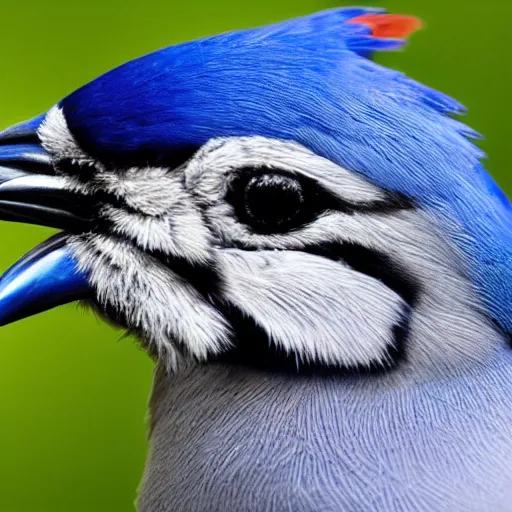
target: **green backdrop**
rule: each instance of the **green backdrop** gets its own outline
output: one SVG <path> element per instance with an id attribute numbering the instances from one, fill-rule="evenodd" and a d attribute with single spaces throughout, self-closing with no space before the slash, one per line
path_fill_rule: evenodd
<path id="1" fill-rule="evenodd" d="M 153 365 L 135 343 L 96 319 L 93 314 L 69 305 L 0 329 L 0 512 L 29 511 L 132 511 L 136 488 L 142 471 L 147 447 L 145 439 L 145 412 Z M 177 3 L 170 0 L 91 0 L 82 3 L 70 0 L 0 0 L 1 37 L 0 128 L 38 114 L 80 85 L 120 63 L 166 45 L 223 31 L 266 23 L 344 4 L 317 0 L 259 0 L 255 2 L 192 0 Z M 512 190 L 512 179 L 508 171 L 509 129 L 512 106 L 508 93 L 512 85 L 509 57 L 512 40 L 510 20 L 512 5 L 500 0 L 391 0 L 383 2 L 377 0 L 367 5 L 386 6 L 390 11 L 417 14 L 425 20 L 428 30 L 415 35 L 407 51 L 379 57 L 382 63 L 403 70 L 419 80 L 455 96 L 471 109 L 466 121 L 488 137 L 483 146 L 489 155 L 488 167 L 508 194 Z M 50 234 L 49 229 L 0 223 L 0 271 L 8 267 L 14 260 Z"/>

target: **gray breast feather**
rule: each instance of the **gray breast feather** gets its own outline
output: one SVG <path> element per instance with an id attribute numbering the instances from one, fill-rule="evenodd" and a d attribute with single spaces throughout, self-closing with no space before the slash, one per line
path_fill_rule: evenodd
<path id="1" fill-rule="evenodd" d="M 264 512 L 415 511 L 512 512 L 512 386 L 512 352 L 500 349 L 494 358 L 452 378 L 415 382 L 404 375 L 390 374 L 368 378 L 318 378 L 268 374 L 220 365 L 194 366 L 176 376 L 157 371 L 151 407 L 152 415 L 151 452 L 138 504 L 140 512 L 219 512 L 230 511 Z"/>

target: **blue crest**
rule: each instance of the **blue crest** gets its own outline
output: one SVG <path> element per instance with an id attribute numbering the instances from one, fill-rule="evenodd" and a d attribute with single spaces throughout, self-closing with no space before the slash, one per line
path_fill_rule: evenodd
<path id="1" fill-rule="evenodd" d="M 367 25 L 346 23 L 355 17 L 384 11 L 361 8 L 357 9 L 337 9 L 258 29 L 229 33 L 164 49 L 128 63 L 106 74 L 70 95 L 61 102 L 70 128 L 80 144 L 94 156 L 107 161 L 131 161 L 135 158 L 156 159 L 189 154 L 213 137 L 262 135 L 266 137 L 297 141 L 316 153 L 365 176 L 379 186 L 406 194 L 425 210 L 434 214 L 467 262 L 469 272 L 491 315 L 508 331 L 512 331 L 512 220 L 510 203 L 481 165 L 482 152 L 467 139 L 478 135 L 451 116 L 465 111 L 461 105 L 448 97 L 367 59 L 373 51 L 398 48 L 404 40 L 374 37 Z"/>

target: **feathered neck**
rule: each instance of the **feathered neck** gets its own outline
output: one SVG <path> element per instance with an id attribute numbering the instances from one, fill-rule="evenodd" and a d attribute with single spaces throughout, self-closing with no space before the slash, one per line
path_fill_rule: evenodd
<path id="1" fill-rule="evenodd" d="M 139 511 L 301 510 L 447 510 L 505 510 L 512 501 L 512 439 L 508 434 L 512 418 L 512 352 L 504 348 L 491 359 L 456 376 L 439 377 L 430 381 L 416 382 L 411 376 L 396 374 L 365 378 L 307 377 L 269 373 L 221 364 L 191 367 L 176 375 L 167 375 L 160 369 L 156 370 L 151 407 L 151 449 L 139 502 Z"/>

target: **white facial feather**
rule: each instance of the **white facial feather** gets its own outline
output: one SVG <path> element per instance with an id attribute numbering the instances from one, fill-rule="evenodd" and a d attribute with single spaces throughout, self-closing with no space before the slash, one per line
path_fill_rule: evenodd
<path id="1" fill-rule="evenodd" d="M 367 367 L 371 364 L 386 361 L 388 347 L 395 344 L 393 329 L 404 321 L 408 307 L 402 298 L 382 283 L 364 274 L 353 271 L 344 264 L 304 253 L 289 251 L 268 251 L 248 252 L 241 250 L 219 250 L 219 264 L 226 283 L 224 297 L 226 301 L 239 308 L 265 330 L 272 343 L 304 362 L 318 362 L 332 366 Z"/>
<path id="2" fill-rule="evenodd" d="M 126 318 L 128 325 L 142 336 L 144 342 L 150 344 L 169 369 L 176 369 L 182 356 L 191 356 L 200 361 L 205 361 L 208 355 L 217 354 L 229 347 L 230 329 L 222 315 L 203 300 L 192 286 L 160 263 L 128 244 L 102 235 L 90 234 L 72 237 L 70 244 L 79 263 L 80 269 L 89 273 L 91 283 L 96 291 L 98 302 L 104 305 L 109 305 Z"/>
<path id="3" fill-rule="evenodd" d="M 69 130 L 63 111 L 60 107 L 55 106 L 50 109 L 38 130 L 38 135 L 41 141 L 42 146 L 55 158 L 59 160 L 67 159 L 75 162 L 80 165 L 93 166 L 95 162 L 89 155 L 82 150 Z"/>
<path id="4" fill-rule="evenodd" d="M 329 243 L 341 244 L 354 243 L 384 255 L 417 282 L 420 292 L 411 312 L 406 348 L 406 360 L 401 367 L 418 375 L 464 366 L 483 358 L 503 341 L 486 316 L 457 254 L 437 228 L 435 219 L 414 208 L 368 211 L 349 214 L 338 211 L 325 211 L 310 223 L 284 234 L 258 234 L 239 220 L 225 197 L 235 174 L 249 168 L 270 168 L 315 181 L 331 194 L 353 205 L 365 206 L 386 202 L 388 194 L 358 175 L 316 155 L 295 143 L 256 137 L 211 140 L 190 161 L 177 170 L 154 167 L 116 171 L 96 163 L 89 182 L 81 182 L 67 174 L 67 187 L 87 195 L 105 191 L 120 200 L 122 204 L 105 204 L 98 214 L 111 222 L 111 232 L 74 237 L 72 246 L 82 269 L 89 270 L 99 303 L 119 311 L 147 344 L 151 344 L 170 367 L 176 367 L 182 354 L 202 360 L 229 348 L 230 326 L 208 297 L 198 293 L 192 285 L 143 251 L 154 250 L 199 264 L 213 263 L 223 284 L 218 301 L 231 304 L 252 318 L 269 336 L 272 343 L 303 360 L 344 366 L 367 366 L 387 357 L 386 347 L 393 344 L 393 328 L 401 322 L 407 306 L 404 299 L 378 279 L 352 269 L 344 263 L 303 252 L 306 247 Z M 68 131 L 62 111 L 52 108 L 39 132 L 44 145 L 56 160 L 66 158 L 92 163 Z"/>
<path id="5" fill-rule="evenodd" d="M 107 170 L 97 174 L 89 185 L 92 190 L 102 190 L 124 200 L 128 206 L 145 215 L 157 217 L 169 214 L 170 210 L 189 209 L 194 205 L 190 203 L 189 194 L 185 193 L 181 176 L 177 173 L 161 167 L 147 167 L 145 168 L 133 168 L 127 169 L 122 172 Z"/>
<path id="6" fill-rule="evenodd" d="M 173 173 L 160 168 L 147 168 L 143 169 L 128 169 L 122 173 L 110 172 L 100 173 L 94 180 L 94 187 L 104 190 L 124 200 L 132 211 L 128 211 L 124 208 L 107 205 L 101 209 L 100 215 L 112 222 L 114 232 L 130 238 L 143 250 L 157 250 L 169 255 L 186 259 L 191 263 L 208 264 L 211 259 L 211 240 L 210 231 L 205 224 L 200 211 L 184 187 L 182 177 L 178 172 Z"/>
<path id="7" fill-rule="evenodd" d="M 187 259 L 190 263 L 207 264 L 210 260 L 209 232 L 205 226 L 198 212 L 191 208 L 177 209 L 175 217 L 166 216 L 162 217 L 144 216 L 136 213 L 128 212 L 121 208 L 116 208 L 110 205 L 105 205 L 99 212 L 101 217 L 111 221 L 113 232 L 132 239 L 143 251 L 159 251 L 172 256 Z"/>

